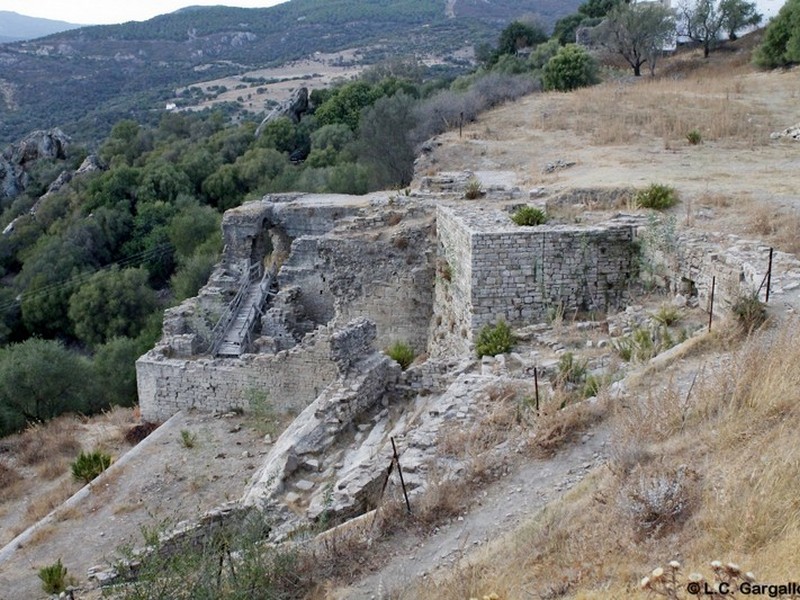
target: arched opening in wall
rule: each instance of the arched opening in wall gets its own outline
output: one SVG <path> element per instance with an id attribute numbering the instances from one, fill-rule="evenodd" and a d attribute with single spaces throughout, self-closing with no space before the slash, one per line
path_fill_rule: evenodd
<path id="1" fill-rule="evenodd" d="M 698 297 L 698 290 L 695 282 L 685 277 L 681 278 L 679 293 L 687 298 Z"/>
<path id="2" fill-rule="evenodd" d="M 289 257 L 292 240 L 281 226 L 270 224 L 268 228 L 265 225 L 265 230 L 270 243 L 270 252 L 264 259 L 266 268 L 272 268 L 279 269 Z"/>
<path id="3" fill-rule="evenodd" d="M 250 257 L 250 265 L 260 263 L 274 252 L 274 246 L 268 231 L 267 219 L 265 218 L 258 229 L 258 232 L 252 241 Z"/>

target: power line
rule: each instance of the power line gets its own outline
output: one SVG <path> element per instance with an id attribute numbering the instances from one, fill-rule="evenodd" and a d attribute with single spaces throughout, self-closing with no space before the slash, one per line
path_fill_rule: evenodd
<path id="1" fill-rule="evenodd" d="M 109 270 L 115 267 L 125 268 L 135 263 L 166 254 L 168 250 L 172 250 L 171 244 L 161 244 L 150 249 L 132 255 L 99 268 L 87 270 L 62 281 L 46 285 L 31 291 L 26 290 L 20 293 L 15 299 L 0 305 L 1 312 L 21 303 L 23 299 L 37 298 L 55 293 L 61 290 L 75 286 L 86 281 L 96 273 Z"/>

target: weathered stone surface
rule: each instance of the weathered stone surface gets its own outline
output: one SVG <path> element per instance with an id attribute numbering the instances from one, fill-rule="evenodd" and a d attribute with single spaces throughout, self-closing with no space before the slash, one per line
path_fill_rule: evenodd
<path id="1" fill-rule="evenodd" d="M 3 153 L 3 158 L 14 164 L 21 166 L 40 159 L 66 159 L 66 151 L 71 139 L 60 129 L 56 128 L 47 131 L 39 130 L 33 132 L 24 138 L 19 143 L 8 146 Z"/>
<path id="2" fill-rule="evenodd" d="M 778 132 L 774 132 L 770 134 L 770 139 L 779 139 L 784 138 L 793 140 L 800 141 L 800 123 L 794 126 Z"/>
<path id="3" fill-rule="evenodd" d="M 439 205 L 437 223 L 440 252 L 440 276 L 437 280 L 435 307 L 436 319 L 432 327 L 429 351 L 434 355 L 463 354 L 469 351 L 474 336 L 484 326 L 502 320 L 517 328 L 546 319 L 552 310 L 604 311 L 623 304 L 627 290 L 636 273 L 634 244 L 635 227 L 625 221 L 591 226 L 546 225 L 535 227 L 518 227 L 510 218 L 509 214 L 499 209 L 454 207 Z"/>
<path id="4" fill-rule="evenodd" d="M 291 119 L 293 123 L 299 123 L 301 117 L 309 110 L 309 95 L 307 87 L 300 87 L 294 91 L 288 99 L 270 111 L 261 122 L 255 133 L 255 137 L 259 137 L 263 131 L 264 127 L 270 122 L 281 117 L 287 117 Z"/>

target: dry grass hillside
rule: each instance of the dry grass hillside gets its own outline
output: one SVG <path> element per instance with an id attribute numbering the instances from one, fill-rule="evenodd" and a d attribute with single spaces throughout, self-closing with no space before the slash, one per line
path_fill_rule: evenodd
<path id="1" fill-rule="evenodd" d="M 609 459 L 566 496 L 553 502 L 520 528 L 500 535 L 476 556 L 467 557 L 444 575 L 429 578 L 400 597 L 450 599 L 593 598 L 654 597 L 687 598 L 688 577 L 702 575 L 707 582 L 730 581 L 732 591 L 753 572 L 757 582 L 777 584 L 797 579 L 800 568 L 800 502 L 797 485 L 800 474 L 800 348 L 797 344 L 800 320 L 777 306 L 767 327 L 746 335 L 731 322 L 700 338 L 671 363 L 648 367 L 620 401 L 612 402 L 605 419 L 611 430 Z M 757 72 L 750 66 L 747 40 L 739 49 L 715 53 L 708 62 L 690 52 L 666 62 L 658 78 L 622 79 L 572 93 L 530 96 L 479 118 L 462 136 L 448 133 L 423 169 L 513 170 L 521 186 L 559 188 L 662 183 L 676 187 L 683 202 L 673 210 L 678 223 L 760 239 L 789 252 L 800 252 L 800 144 L 784 140 L 771 140 L 769 134 L 800 122 L 800 71 Z M 543 166 L 557 159 L 576 165 L 545 175 Z M 703 142 L 692 146 L 686 136 L 695 129 Z M 674 580 L 679 584 L 674 596 L 667 591 Z"/>

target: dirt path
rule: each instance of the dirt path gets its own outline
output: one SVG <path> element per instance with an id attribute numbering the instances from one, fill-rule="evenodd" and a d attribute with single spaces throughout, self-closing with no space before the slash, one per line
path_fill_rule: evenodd
<path id="1" fill-rule="evenodd" d="M 550 459 L 517 460 L 509 473 L 479 492 L 466 514 L 437 528 L 433 535 L 427 536 L 415 533 L 393 537 L 375 547 L 374 551 L 390 558 L 385 566 L 351 586 L 338 590 L 332 597 L 342 600 L 364 600 L 386 597 L 402 597 L 401 592 L 409 587 L 410 581 L 437 575 L 438 570 L 450 568 L 472 551 L 527 522 L 550 502 L 559 497 L 583 479 L 585 475 L 605 462 L 607 445 L 610 435 L 607 425 L 602 424 L 583 435 L 580 442 L 566 448 Z"/>

